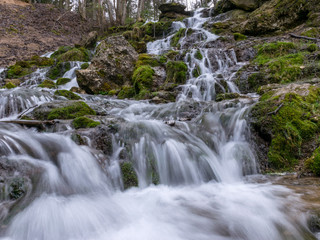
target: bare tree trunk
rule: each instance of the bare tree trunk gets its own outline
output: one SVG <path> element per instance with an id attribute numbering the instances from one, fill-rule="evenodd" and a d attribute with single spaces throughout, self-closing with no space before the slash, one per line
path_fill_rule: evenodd
<path id="1" fill-rule="evenodd" d="M 109 1 L 111 0 L 105 0 L 106 2 L 108 14 L 109 16 L 110 24 L 113 26 L 115 22 L 114 21 L 113 15 L 114 13 L 114 8 L 111 2 Z"/>
<path id="2" fill-rule="evenodd" d="M 144 9 L 144 1 L 146 0 L 139 0 L 138 4 L 137 15 L 137 20 L 139 20 L 141 18 L 141 14 Z"/>

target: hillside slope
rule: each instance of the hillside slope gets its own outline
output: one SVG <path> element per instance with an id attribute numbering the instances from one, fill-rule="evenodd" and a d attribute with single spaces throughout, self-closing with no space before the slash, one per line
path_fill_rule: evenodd
<path id="1" fill-rule="evenodd" d="M 0 0 L 0 66 L 4 67 L 14 63 L 17 60 L 21 60 L 36 55 L 40 55 L 46 52 L 55 50 L 58 46 L 65 45 L 71 45 L 79 41 L 83 35 L 89 32 L 93 24 L 84 20 L 77 14 L 56 8 L 52 5 L 46 4 L 36 4 L 32 5 L 16 0 Z"/>

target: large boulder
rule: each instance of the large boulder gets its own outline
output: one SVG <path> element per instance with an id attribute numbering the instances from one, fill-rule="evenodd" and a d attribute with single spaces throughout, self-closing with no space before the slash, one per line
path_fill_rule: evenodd
<path id="1" fill-rule="evenodd" d="M 258 8 L 259 6 L 259 2 L 261 1 L 257 0 L 230 0 L 230 2 L 234 4 L 237 8 L 248 11 L 254 10 Z"/>
<path id="2" fill-rule="evenodd" d="M 192 12 L 185 11 L 186 6 L 183 5 L 178 3 L 167 3 L 159 6 L 159 9 L 161 12 L 159 19 L 179 19 L 185 18 L 192 15 Z"/>
<path id="3" fill-rule="evenodd" d="M 84 70 L 80 70 L 76 72 L 77 76 L 77 80 L 80 87 L 88 93 L 91 94 L 105 93 L 113 89 L 118 88 L 128 81 L 131 81 L 133 71 L 135 67 L 135 63 L 138 58 L 138 54 L 125 38 L 122 36 L 114 36 L 108 38 L 101 42 L 97 48 L 95 57 L 92 59 L 92 63 L 88 68 Z"/>
<path id="4" fill-rule="evenodd" d="M 95 31 L 93 31 L 88 34 L 89 35 L 84 36 L 78 44 L 75 45 L 78 46 L 76 45 L 81 46 L 82 46 L 88 49 L 93 49 L 95 46 L 97 41 L 98 35 L 99 34 Z"/>

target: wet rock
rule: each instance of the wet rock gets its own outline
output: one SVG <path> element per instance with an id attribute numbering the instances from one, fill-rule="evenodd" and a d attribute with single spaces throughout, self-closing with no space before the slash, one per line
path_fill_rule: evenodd
<path id="1" fill-rule="evenodd" d="M 100 43 L 96 51 L 96 55 L 92 60 L 92 64 L 88 68 L 84 70 L 80 70 L 76 72 L 77 78 L 78 83 L 81 89 L 85 90 L 89 94 L 105 93 L 113 89 L 118 88 L 122 85 L 127 81 L 131 81 L 132 74 L 135 66 L 135 62 L 138 58 L 138 54 L 131 45 L 127 42 L 123 36 L 117 36 L 113 37 L 110 37 Z"/>
<path id="2" fill-rule="evenodd" d="M 98 35 L 99 34 L 95 31 L 93 31 L 88 34 L 89 35 L 84 36 L 78 44 L 76 44 L 76 48 L 78 46 L 82 46 L 88 49 L 93 49 L 95 46 L 97 41 Z"/>

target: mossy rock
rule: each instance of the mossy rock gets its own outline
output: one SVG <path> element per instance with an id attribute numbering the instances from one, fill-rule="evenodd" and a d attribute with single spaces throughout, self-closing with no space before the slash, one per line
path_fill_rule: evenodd
<path id="1" fill-rule="evenodd" d="M 291 84 L 278 89 L 268 91 L 261 96 L 259 103 L 255 105 L 251 111 L 253 126 L 262 138 L 266 140 L 270 145 L 268 153 L 268 159 L 271 168 L 277 170 L 292 170 L 302 156 L 301 151 L 302 147 L 309 141 L 317 141 L 317 136 L 319 132 L 320 122 L 320 112 L 319 108 L 320 96 L 320 89 L 309 84 L 301 85 L 295 85 Z"/>
<path id="2" fill-rule="evenodd" d="M 57 87 L 56 86 L 55 83 L 51 80 L 44 80 L 40 85 L 39 83 L 38 87 L 44 88 L 48 88 L 52 89 Z"/>
<path id="3" fill-rule="evenodd" d="M 13 65 L 9 67 L 7 73 L 7 77 L 11 79 L 15 78 L 19 78 L 29 74 L 33 72 L 38 68 L 44 67 L 51 66 L 54 64 L 54 60 L 44 57 L 34 56 L 30 59 L 25 61 L 18 61 Z"/>
<path id="4" fill-rule="evenodd" d="M 172 23 L 169 21 L 159 21 L 157 22 L 150 22 L 142 26 L 141 29 L 143 30 L 144 34 L 148 35 L 152 37 L 163 37 L 167 32 L 168 34 L 169 28 L 170 28 Z"/>
<path id="5" fill-rule="evenodd" d="M 5 84 L 4 88 L 11 89 L 18 87 L 17 86 L 11 82 L 9 82 Z"/>
<path id="6" fill-rule="evenodd" d="M 63 85 L 71 81 L 71 79 L 69 78 L 59 78 L 58 80 L 57 78 L 56 85 Z"/>
<path id="7" fill-rule="evenodd" d="M 219 94 L 216 96 L 216 100 L 217 102 L 225 100 L 235 99 L 240 97 L 240 94 L 238 93 L 226 93 L 222 94 Z"/>
<path id="8" fill-rule="evenodd" d="M 80 102 L 74 102 L 64 107 L 56 108 L 50 111 L 47 118 L 48 120 L 61 119 L 72 119 L 83 116 L 88 115 L 96 115 L 96 112 L 92 109 L 84 102 Z"/>
<path id="9" fill-rule="evenodd" d="M 128 162 L 124 162 L 120 164 L 121 171 L 122 175 L 122 179 L 124 187 L 124 189 L 127 189 L 131 187 L 137 187 L 138 185 L 138 178 L 136 173 L 132 165 L 132 163 Z"/>
<path id="10" fill-rule="evenodd" d="M 123 86 L 121 90 L 118 94 L 117 96 L 119 99 L 132 98 L 135 96 L 135 91 L 134 87 L 125 85 L 126 86 Z"/>
<path id="11" fill-rule="evenodd" d="M 167 74 L 166 82 L 181 84 L 183 84 L 186 82 L 187 78 L 187 74 L 188 68 L 186 64 L 184 62 L 180 61 L 169 61 L 166 66 L 166 70 Z"/>
<path id="12" fill-rule="evenodd" d="M 88 62 L 90 59 L 89 55 L 89 51 L 86 49 L 82 47 L 78 48 L 73 48 L 66 52 L 56 57 L 57 61 L 60 62 L 75 61 L 79 61 Z"/>
<path id="13" fill-rule="evenodd" d="M 197 50 L 194 57 L 199 60 L 202 60 L 203 58 L 203 57 L 200 50 Z"/>
<path id="14" fill-rule="evenodd" d="M 58 50 L 53 53 L 50 58 L 56 58 L 61 55 L 67 52 L 73 48 L 69 46 L 62 46 L 58 48 Z"/>
<path id="15" fill-rule="evenodd" d="M 180 47 L 179 44 L 180 39 L 185 36 L 186 32 L 186 29 L 184 28 L 180 28 L 182 29 L 178 29 L 180 30 L 176 33 L 175 34 L 171 40 L 171 43 L 170 43 L 172 47 L 178 47 L 178 48 Z"/>
<path id="16" fill-rule="evenodd" d="M 235 41 L 240 41 L 245 40 L 248 38 L 246 36 L 240 33 L 235 33 L 233 34 Z"/>
<path id="17" fill-rule="evenodd" d="M 95 121 L 87 117 L 83 116 L 82 117 L 78 117 L 76 118 L 72 121 L 72 125 L 75 129 L 84 128 L 93 128 L 101 124 L 99 123 L 101 122 Z"/>
<path id="18" fill-rule="evenodd" d="M 167 60 L 165 60 L 162 58 L 154 55 L 146 54 L 140 54 L 137 62 L 136 63 L 136 68 L 140 68 L 139 67 L 144 65 L 148 65 L 152 67 L 160 66 Z"/>
<path id="19" fill-rule="evenodd" d="M 313 153 L 311 157 L 310 158 L 306 160 L 305 164 L 306 168 L 312 171 L 315 175 L 320 176 L 320 147 L 318 147 Z"/>
<path id="20" fill-rule="evenodd" d="M 69 62 L 58 62 L 53 66 L 51 67 L 46 75 L 49 78 L 53 80 L 57 79 L 58 78 L 63 76 L 65 72 L 69 71 L 71 68 L 71 66 Z"/>
<path id="21" fill-rule="evenodd" d="M 70 100 L 78 100 L 82 99 L 81 97 L 74 93 L 70 91 L 66 90 L 56 90 L 54 94 L 57 96 L 62 96 Z"/>
<path id="22" fill-rule="evenodd" d="M 132 81 L 133 79 L 133 84 L 136 94 L 138 94 L 143 90 L 150 90 L 152 86 L 153 80 L 154 70 L 148 65 L 144 65 L 139 67 L 134 71 Z"/>
<path id="23" fill-rule="evenodd" d="M 81 64 L 81 69 L 87 69 L 89 67 L 89 63 L 85 63 Z"/>

